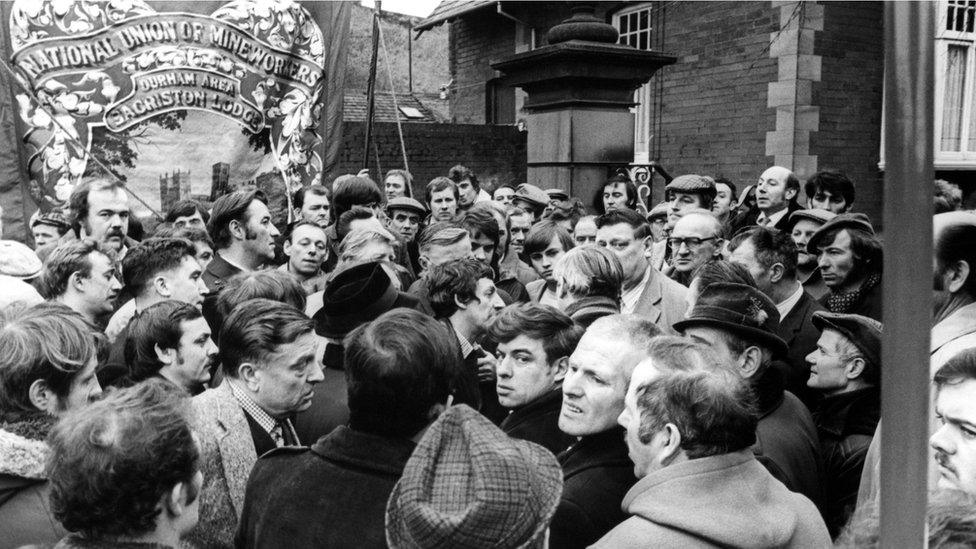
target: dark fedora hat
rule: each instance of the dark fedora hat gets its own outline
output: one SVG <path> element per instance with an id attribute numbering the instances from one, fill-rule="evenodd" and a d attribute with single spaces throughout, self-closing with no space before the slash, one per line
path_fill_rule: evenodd
<path id="1" fill-rule="evenodd" d="M 393 285 L 390 276 L 384 268 L 381 262 L 368 262 L 351 267 L 341 272 L 329 282 L 323 294 L 323 306 L 314 316 L 316 334 L 321 336 L 335 338 L 342 338 L 360 325 L 370 322 L 389 310 L 399 307 L 416 308 L 417 300 L 408 295 L 398 291 Z"/>
<path id="2" fill-rule="evenodd" d="M 836 331 L 851 342 L 863 355 L 866 361 L 877 367 L 881 367 L 881 356 L 882 324 L 874 319 L 860 315 L 852 314 L 831 313 L 826 311 L 818 311 L 812 315 L 812 321 L 815 327 L 822 331 L 829 329 Z"/>
<path id="3" fill-rule="evenodd" d="M 715 327 L 738 335 L 748 340 L 757 342 L 771 349 L 775 355 L 788 355 L 788 345 L 777 333 L 779 329 L 780 315 L 774 303 L 765 295 L 757 289 L 747 285 L 721 282 L 711 284 L 702 290 L 694 306 L 685 319 L 674 324 L 674 329 L 681 332 L 690 327 L 699 326 Z"/>

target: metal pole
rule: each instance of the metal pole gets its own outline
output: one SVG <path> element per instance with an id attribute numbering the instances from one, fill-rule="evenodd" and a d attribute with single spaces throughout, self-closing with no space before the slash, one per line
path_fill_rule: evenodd
<path id="1" fill-rule="evenodd" d="M 926 547 L 925 519 L 927 496 L 930 334 L 928 329 L 920 326 L 918 314 L 931 315 L 932 283 L 929 274 L 918 272 L 919 265 L 931 265 L 932 247 L 933 119 L 935 2 L 889 2 L 885 4 L 884 25 L 885 47 L 885 132 L 884 217 L 885 243 L 883 296 L 884 331 L 882 359 L 885 371 L 882 381 L 881 485 L 881 547 Z"/>
<path id="2" fill-rule="evenodd" d="M 372 135 L 374 108 L 375 86 L 379 38 L 379 17 L 381 10 L 381 0 L 376 0 L 375 5 L 375 11 L 373 17 L 372 50 L 367 92 L 367 114 L 362 168 L 364 169 L 368 168 L 369 157 Z"/>
<path id="3" fill-rule="evenodd" d="M 407 34 L 408 56 L 408 93 L 412 94 L 413 90 L 412 65 L 412 40 L 410 28 L 406 29 Z"/>

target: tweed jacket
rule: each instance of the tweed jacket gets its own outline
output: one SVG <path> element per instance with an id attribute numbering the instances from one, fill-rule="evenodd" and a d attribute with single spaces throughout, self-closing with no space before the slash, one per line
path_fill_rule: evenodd
<path id="1" fill-rule="evenodd" d="M 200 496 L 200 520 L 189 536 L 189 542 L 202 547 L 231 547 L 243 507 L 245 491 L 248 477 L 258 457 L 255 448 L 248 423 L 242 408 L 232 392 L 229 383 L 225 382 L 216 388 L 208 390 L 193 398 L 191 412 L 195 430 L 201 445 L 201 467 L 204 477 L 204 482 Z"/>
<path id="2" fill-rule="evenodd" d="M 819 400 L 819 395 L 808 387 L 806 383 L 809 378 L 810 369 L 805 357 L 810 353 L 815 350 L 821 333 L 812 322 L 813 313 L 824 309 L 808 292 L 804 291 L 800 299 L 793 308 L 781 321 L 779 331 L 780 337 L 787 343 L 789 350 L 786 361 L 777 363 L 787 367 L 784 369 L 786 388 L 796 396 L 812 411 Z"/>
<path id="3" fill-rule="evenodd" d="M 649 266 L 650 274 L 642 292 L 637 301 L 633 313 L 645 317 L 653 322 L 666 334 L 676 334 L 671 325 L 683 319 L 688 306 L 686 300 L 687 289 L 679 283 L 672 280 L 653 268 Z"/>

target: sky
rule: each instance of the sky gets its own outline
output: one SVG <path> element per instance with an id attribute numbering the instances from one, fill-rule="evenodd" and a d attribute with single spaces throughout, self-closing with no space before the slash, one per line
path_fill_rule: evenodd
<path id="1" fill-rule="evenodd" d="M 434 9 L 438 5 L 440 0 L 382 0 L 382 7 L 383 11 L 388 11 L 421 17 L 427 17 Z M 371 0 L 362 0 L 360 4 L 372 8 L 375 3 Z"/>

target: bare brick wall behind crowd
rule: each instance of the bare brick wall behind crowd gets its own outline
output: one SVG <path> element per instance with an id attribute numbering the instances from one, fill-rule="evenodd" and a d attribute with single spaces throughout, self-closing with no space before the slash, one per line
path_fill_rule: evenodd
<path id="1" fill-rule="evenodd" d="M 410 171 L 414 177 L 413 195 L 423 201 L 424 186 L 433 178 L 446 175 L 451 166 L 461 163 L 474 171 L 483 183 L 495 177 L 501 183 L 524 182 L 526 177 L 526 134 L 511 126 L 451 124 L 402 123 Z M 376 160 L 376 153 L 371 146 L 369 157 L 370 176 L 382 182 L 382 174 L 391 169 L 402 169 L 403 165 L 396 123 L 373 123 L 373 139 L 379 153 L 379 167 Z M 345 122 L 343 129 L 343 146 L 340 156 L 340 173 L 356 173 L 361 169 L 366 125 L 360 122 Z"/>

